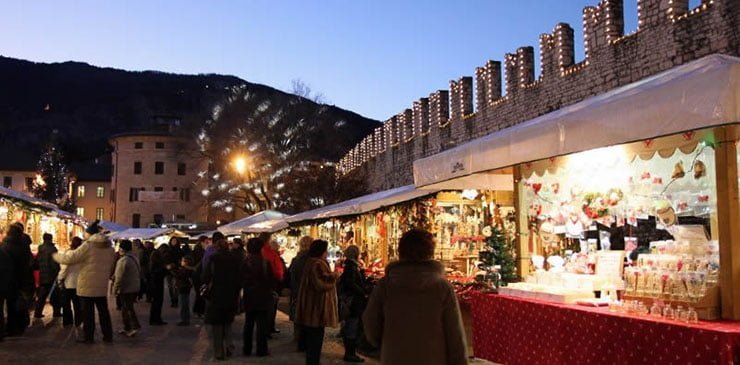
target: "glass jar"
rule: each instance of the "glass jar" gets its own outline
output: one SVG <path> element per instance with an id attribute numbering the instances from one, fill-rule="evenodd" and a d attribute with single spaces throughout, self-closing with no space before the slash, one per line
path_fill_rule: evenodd
<path id="1" fill-rule="evenodd" d="M 665 319 L 674 320 L 676 319 L 674 310 L 671 306 L 670 304 L 669 304 L 665 306 L 663 310 L 663 316 Z"/>
<path id="2" fill-rule="evenodd" d="M 686 322 L 692 324 L 697 324 L 698 322 L 698 314 L 693 307 L 689 307 L 689 308 L 686 315 L 687 319 Z"/>

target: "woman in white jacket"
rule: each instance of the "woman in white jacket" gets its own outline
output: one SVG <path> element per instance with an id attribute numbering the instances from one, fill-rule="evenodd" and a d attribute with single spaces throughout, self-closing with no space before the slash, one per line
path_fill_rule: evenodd
<path id="1" fill-rule="evenodd" d="M 70 265 L 79 265 L 79 273 L 76 290 L 81 303 L 84 337 L 77 342 L 93 343 L 95 322 L 94 317 L 94 308 L 97 308 L 100 323 L 104 342 L 112 342 L 112 325 L 107 303 L 107 296 L 110 279 L 113 273 L 116 257 L 115 251 L 106 235 L 99 233 L 101 229 L 96 221 L 86 229 L 86 233 L 90 235 L 84 243 L 77 249 L 68 251 L 63 254 L 54 254 L 54 259 L 61 264 Z"/>
<path id="2" fill-rule="evenodd" d="M 58 277 L 58 286 L 62 291 L 62 301 L 63 325 L 68 326 L 73 324 L 77 327 L 82 324 L 82 315 L 80 303 L 76 290 L 80 268 L 80 264 L 62 265 Z M 74 237 L 71 242 L 70 246 L 70 250 L 76 249 L 82 245 L 82 239 L 78 237 Z"/>

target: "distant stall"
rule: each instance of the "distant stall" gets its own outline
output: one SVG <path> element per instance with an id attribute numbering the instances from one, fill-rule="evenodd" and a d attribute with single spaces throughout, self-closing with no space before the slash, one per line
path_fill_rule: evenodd
<path id="1" fill-rule="evenodd" d="M 56 243 L 62 248 L 68 247 L 71 237 L 82 235 L 83 228 L 86 223 L 83 217 L 59 209 L 56 205 L 8 188 L 0 187 L 0 228 L 5 228 L 16 221 L 23 224 L 26 232 L 35 244 L 41 242 L 41 236 L 45 233 L 52 234 Z"/>

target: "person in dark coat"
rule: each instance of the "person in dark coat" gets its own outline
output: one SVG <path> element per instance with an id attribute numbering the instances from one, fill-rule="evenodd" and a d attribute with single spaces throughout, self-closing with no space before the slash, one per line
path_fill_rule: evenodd
<path id="1" fill-rule="evenodd" d="M 35 286 L 33 274 L 32 263 L 33 259 L 30 247 L 30 237 L 24 234 L 24 229 L 22 224 L 18 223 L 14 223 L 9 226 L 6 236 L 3 241 L 2 246 L 11 259 L 13 267 L 13 279 L 9 288 L 6 300 L 7 304 L 7 313 L 6 334 L 9 336 L 21 336 L 30 323 L 29 313 L 28 311 L 31 305 Z"/>
<path id="2" fill-rule="evenodd" d="M 345 251 L 345 257 L 342 274 L 338 286 L 340 308 L 345 307 L 340 313 L 345 313 L 346 317 L 339 319 L 343 320 L 343 339 L 345 350 L 344 360 L 347 362 L 363 362 L 365 361 L 356 354 L 357 343 L 360 337 L 361 329 L 361 322 L 360 320 L 366 305 L 368 293 L 365 284 L 366 281 L 364 273 L 359 264 L 358 260 L 360 251 L 358 247 L 354 245 L 350 245 Z"/>
<path id="3" fill-rule="evenodd" d="M 203 316 L 205 312 L 205 299 L 200 294 L 199 289 L 201 285 L 201 278 L 203 263 L 203 259 L 205 252 L 205 250 L 209 243 L 208 237 L 204 236 L 200 236 L 193 250 L 193 264 L 195 268 L 195 272 L 193 276 L 193 285 L 195 289 L 195 299 L 193 305 L 193 313 L 199 318 Z"/>
<path id="4" fill-rule="evenodd" d="M 165 265 L 171 265 L 175 267 L 179 266 L 181 260 L 183 256 L 183 252 L 180 241 L 177 237 L 171 237 L 169 244 L 169 251 L 165 258 Z M 174 276 L 169 273 L 166 277 L 167 281 L 168 290 L 170 298 L 171 307 L 176 308 L 178 305 L 179 294 L 177 288 Z"/>
<path id="5" fill-rule="evenodd" d="M 295 322 L 295 318 L 298 294 L 300 289 L 303 268 L 308 257 L 308 250 L 313 240 L 313 238 L 309 236 L 304 236 L 299 241 L 299 252 L 292 260 L 289 268 L 290 284 L 290 295 L 289 318 L 293 323 L 294 329 L 294 340 L 297 344 L 297 348 L 299 352 L 305 351 L 305 343 L 302 336 L 302 327 Z"/>
<path id="6" fill-rule="evenodd" d="M 0 341 L 2 341 L 6 331 L 5 320 L 5 304 L 11 285 L 14 280 L 13 276 L 14 270 L 13 262 L 11 257 L 4 245 L 0 244 Z M 0 229 L 0 239 L 4 234 L 4 230 Z"/>
<path id="7" fill-rule="evenodd" d="M 192 264 L 193 260 L 191 256 L 187 255 L 181 259 L 181 264 L 176 267 L 169 265 L 170 274 L 175 278 L 175 285 L 178 291 L 180 312 L 180 321 L 176 326 L 186 326 L 190 325 L 190 307 L 189 303 L 190 293 L 193 287 L 193 278 L 195 269 Z"/>
<path id="8" fill-rule="evenodd" d="M 143 246 L 144 247 L 141 256 L 140 263 L 144 279 L 143 286 L 141 294 L 146 296 L 146 301 L 152 303 L 152 297 L 150 287 L 151 278 L 150 267 L 150 262 L 152 254 L 155 250 L 154 247 L 154 243 L 151 241 L 146 241 Z"/>
<path id="9" fill-rule="evenodd" d="M 250 238 L 247 243 L 248 254 L 242 265 L 241 274 L 244 301 L 245 321 L 243 333 L 243 352 L 244 356 L 250 356 L 252 352 L 253 336 L 256 324 L 256 356 L 269 356 L 267 341 L 270 328 L 268 319 L 273 303 L 272 293 L 277 284 L 270 264 L 261 256 L 262 242 L 256 238 Z"/>
<path id="10" fill-rule="evenodd" d="M 58 251 L 54 242 L 53 244 L 53 236 L 47 232 L 42 235 L 43 243 L 39 245 L 37 254 L 34 265 L 39 271 L 39 285 L 36 292 L 37 300 L 34 314 L 34 318 L 43 318 L 43 311 L 47 299 L 50 295 L 61 266 L 52 259 L 53 254 Z M 52 302 L 53 310 L 53 317 L 62 317 L 61 308 L 58 304 Z"/>
<path id="11" fill-rule="evenodd" d="M 240 288 L 242 284 L 235 273 L 239 272 L 241 263 L 237 255 L 229 251 L 224 235 L 218 232 L 213 234 L 213 243 L 217 248 L 210 258 L 207 266 L 203 270 L 202 282 L 210 286 L 210 291 L 206 306 L 205 323 L 211 327 L 211 338 L 213 346 L 214 357 L 218 360 L 223 360 L 233 352 L 233 347 L 231 343 L 231 329 L 234 318 L 238 311 Z"/>
<path id="12" fill-rule="evenodd" d="M 162 244 L 157 250 L 153 251 L 150 257 L 149 267 L 150 279 L 151 279 L 149 288 L 152 301 L 150 309 L 149 325 L 164 325 L 168 323 L 163 321 L 161 316 L 164 297 L 164 284 L 165 278 L 168 272 L 167 267 L 167 259 L 169 252 L 170 246 Z"/>

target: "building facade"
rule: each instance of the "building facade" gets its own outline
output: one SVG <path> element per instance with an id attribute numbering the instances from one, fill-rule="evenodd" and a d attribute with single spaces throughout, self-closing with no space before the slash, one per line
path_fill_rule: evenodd
<path id="1" fill-rule="evenodd" d="M 208 218 L 207 204 L 200 191 L 206 188 L 205 183 L 199 183 L 199 172 L 207 170 L 207 160 L 202 157 L 192 141 L 163 132 L 126 133 L 112 137 L 109 142 L 113 147 L 112 159 L 113 167 L 113 177 L 111 182 L 112 210 L 111 220 L 134 228 L 151 226 L 174 222 L 206 222 Z"/>
<path id="2" fill-rule="evenodd" d="M 111 181 L 100 181 L 78 180 L 73 185 L 72 198 L 75 203 L 76 214 L 90 221 L 99 220 L 103 220 L 112 221 L 112 206 L 111 185 Z"/>
<path id="3" fill-rule="evenodd" d="M 16 191 L 23 192 L 32 195 L 32 188 L 34 179 L 37 174 L 35 170 L 31 171 L 17 170 L 8 170 L 4 171 L 0 171 L 0 177 L 2 180 L 2 185 L 3 187 L 12 189 Z"/>

